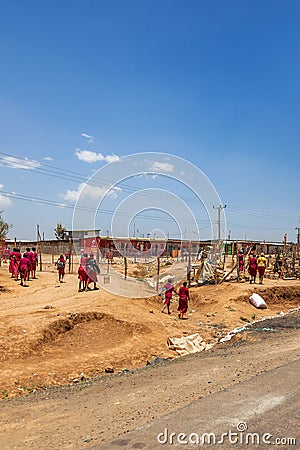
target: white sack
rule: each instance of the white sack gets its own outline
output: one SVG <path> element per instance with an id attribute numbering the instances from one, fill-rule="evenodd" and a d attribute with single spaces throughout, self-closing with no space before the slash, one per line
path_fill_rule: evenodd
<path id="1" fill-rule="evenodd" d="M 263 299 L 259 294 L 255 293 L 253 293 L 250 297 L 250 303 L 254 306 L 259 309 L 266 309 L 267 307 L 267 305 Z"/>

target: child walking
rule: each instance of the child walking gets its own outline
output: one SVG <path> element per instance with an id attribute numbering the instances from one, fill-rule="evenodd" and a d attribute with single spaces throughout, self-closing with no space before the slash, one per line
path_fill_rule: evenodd
<path id="1" fill-rule="evenodd" d="M 21 282 L 20 283 L 21 286 L 27 287 L 26 282 L 26 281 L 28 278 L 30 267 L 30 262 L 28 258 L 26 253 L 24 253 L 22 258 L 20 260 L 19 266 L 18 268 L 20 275 Z"/>
<path id="2" fill-rule="evenodd" d="M 86 272 L 83 266 L 81 264 L 78 269 L 78 273 L 79 285 L 78 292 L 82 292 L 86 290 L 86 285 L 87 279 L 88 277 Z"/>
<path id="3" fill-rule="evenodd" d="M 178 318 L 182 320 L 183 318 L 184 320 L 184 315 L 187 311 L 188 307 L 188 302 L 190 299 L 189 293 L 189 289 L 187 287 L 187 282 L 183 282 L 183 284 L 179 289 L 178 296 L 179 294 L 179 299 L 178 312 L 179 310 Z"/>
<path id="4" fill-rule="evenodd" d="M 62 283 L 63 283 L 63 280 L 65 272 L 65 268 L 66 260 L 65 260 L 63 255 L 60 255 L 59 259 L 55 263 L 57 267 L 58 273 L 59 282 Z"/>
<path id="5" fill-rule="evenodd" d="M 169 315 L 171 314 L 170 309 L 170 305 L 172 297 L 173 292 L 174 292 L 178 295 L 172 283 L 172 279 L 168 279 L 168 283 L 164 285 L 165 291 L 165 298 L 163 307 L 161 312 L 164 313 L 164 309 L 165 311 L 166 307 Z"/>

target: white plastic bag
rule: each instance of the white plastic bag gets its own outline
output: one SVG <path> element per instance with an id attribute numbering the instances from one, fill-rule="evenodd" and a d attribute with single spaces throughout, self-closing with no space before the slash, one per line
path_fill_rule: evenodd
<path id="1" fill-rule="evenodd" d="M 250 297 L 250 303 L 254 306 L 259 309 L 266 309 L 267 307 L 267 305 L 263 299 L 259 294 L 255 293 L 253 293 Z"/>

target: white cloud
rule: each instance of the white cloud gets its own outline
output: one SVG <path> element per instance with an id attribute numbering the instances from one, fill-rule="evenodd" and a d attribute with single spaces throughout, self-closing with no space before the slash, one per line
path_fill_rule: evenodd
<path id="1" fill-rule="evenodd" d="M 5 208 L 12 206 L 12 203 L 10 198 L 0 193 L 0 209 Z M 4 186 L 3 184 L 0 184 L 0 190 L 3 190 Z"/>
<path id="2" fill-rule="evenodd" d="M 78 190 L 71 190 L 67 189 L 66 194 L 60 194 L 59 196 L 65 200 L 71 202 L 71 203 L 75 203 L 77 200 L 79 196 L 80 190 L 81 190 L 79 186 Z"/>
<path id="3" fill-rule="evenodd" d="M 95 200 L 99 200 L 106 195 L 109 195 L 116 199 L 118 191 L 119 192 L 123 190 L 118 187 L 109 188 L 111 187 L 107 186 L 92 186 L 85 183 L 81 183 L 76 190 L 67 190 L 65 194 L 60 194 L 60 197 L 69 202 L 75 203 L 78 199 L 81 193 L 81 199 L 88 198 Z M 82 195 L 81 191 L 83 191 Z"/>
<path id="4" fill-rule="evenodd" d="M 53 159 L 53 158 L 49 156 L 45 156 L 43 159 L 47 161 L 52 161 Z"/>
<path id="5" fill-rule="evenodd" d="M 150 175 L 149 173 L 145 172 L 141 172 L 140 174 L 136 175 L 136 178 L 144 177 L 148 179 L 153 179 L 153 180 L 157 178 L 160 175 L 156 174 Z"/>
<path id="6" fill-rule="evenodd" d="M 40 162 L 39 162 L 35 160 L 31 160 L 26 157 L 23 159 L 15 157 L 9 156 L 4 156 L 2 159 L 1 165 L 4 166 L 16 169 L 23 169 L 27 170 L 37 168 L 41 166 Z"/>
<path id="7" fill-rule="evenodd" d="M 81 133 L 81 136 L 87 139 L 89 143 L 93 143 L 95 138 L 93 138 L 95 137 L 86 133 Z"/>
<path id="8" fill-rule="evenodd" d="M 1 208 L 6 208 L 12 206 L 12 202 L 11 202 L 10 198 L 4 196 L 0 194 L 0 208 L 3 209 Z"/>
<path id="9" fill-rule="evenodd" d="M 120 159 L 120 157 L 114 154 L 110 155 L 107 155 L 105 158 L 105 160 L 109 163 L 114 162 Z"/>
<path id="10" fill-rule="evenodd" d="M 79 160 L 81 160 L 90 164 L 99 161 L 104 161 L 110 163 L 116 161 L 120 159 L 117 155 L 113 155 L 115 154 L 105 156 L 101 153 L 98 153 L 87 150 L 80 150 L 78 147 L 75 152 L 75 154 Z"/>
<path id="11" fill-rule="evenodd" d="M 174 168 L 175 167 L 171 164 L 157 161 L 155 161 L 149 169 L 158 172 L 173 172 Z"/>

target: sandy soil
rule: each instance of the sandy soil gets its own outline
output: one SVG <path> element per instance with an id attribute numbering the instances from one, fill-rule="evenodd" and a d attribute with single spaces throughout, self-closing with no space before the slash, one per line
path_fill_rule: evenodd
<path id="1" fill-rule="evenodd" d="M 0 360 L 0 398 L 16 396 L 36 391 L 48 386 L 76 383 L 104 374 L 107 368 L 113 369 L 115 373 L 144 366 L 155 357 L 176 358 L 177 354 L 167 348 L 167 337 L 172 336 L 181 336 L 199 332 L 206 342 L 216 342 L 230 330 L 245 323 L 259 318 L 272 316 L 299 305 L 300 301 L 300 282 L 267 280 L 264 286 L 232 283 L 191 288 L 191 299 L 187 320 L 179 321 L 177 317 L 177 301 L 173 302 L 171 315 L 161 314 L 162 298 L 158 296 L 146 299 L 133 299 L 115 296 L 103 290 L 78 293 L 77 275 L 67 274 L 63 285 L 57 282 L 56 273 L 47 272 L 37 273 L 38 279 L 30 281 L 28 288 L 23 288 L 14 280 L 9 278 L 6 265 L 0 269 Z M 268 304 L 268 310 L 258 310 L 249 304 L 249 295 L 254 291 L 259 292 Z"/>

